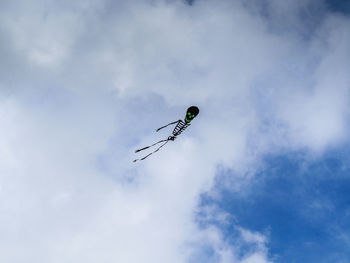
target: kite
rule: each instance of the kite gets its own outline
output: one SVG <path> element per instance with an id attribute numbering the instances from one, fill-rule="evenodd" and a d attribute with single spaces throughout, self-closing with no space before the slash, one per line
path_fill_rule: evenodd
<path id="1" fill-rule="evenodd" d="M 144 157 L 140 159 L 136 159 L 132 162 L 135 162 L 139 160 L 143 160 L 147 158 L 149 156 L 156 152 L 166 144 L 170 141 L 174 141 L 178 135 L 180 135 L 187 127 L 191 125 L 190 122 L 198 115 L 199 111 L 198 107 L 194 106 L 192 106 L 187 109 L 186 115 L 183 122 L 181 119 L 177 121 L 172 122 L 164 126 L 157 129 L 156 132 L 170 125 L 176 124 L 176 125 L 172 132 L 172 136 L 169 136 L 167 139 L 161 140 L 153 144 L 137 150 L 136 149 L 135 153 L 142 151 L 156 145 L 160 143 L 163 143 L 155 150 Z"/>

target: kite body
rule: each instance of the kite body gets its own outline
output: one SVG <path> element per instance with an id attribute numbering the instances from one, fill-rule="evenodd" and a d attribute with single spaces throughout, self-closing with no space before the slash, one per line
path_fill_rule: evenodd
<path id="1" fill-rule="evenodd" d="M 191 125 L 190 123 L 186 123 L 181 120 L 179 120 L 176 125 L 172 133 L 175 137 L 181 134 L 187 127 Z"/>
<path id="2" fill-rule="evenodd" d="M 180 120 L 170 123 L 164 126 L 157 129 L 156 132 L 170 125 L 176 124 L 175 128 L 173 129 L 172 134 L 174 136 L 169 136 L 167 139 L 158 141 L 158 142 L 140 149 L 136 150 L 135 153 L 142 151 L 158 144 L 163 142 L 164 143 L 160 146 L 154 151 L 150 153 L 144 157 L 140 159 L 136 159 L 132 162 L 135 162 L 139 160 L 143 160 L 145 159 L 152 154 L 156 152 L 162 147 L 170 141 L 174 141 L 178 135 L 180 135 L 185 129 L 191 125 L 190 122 L 198 115 L 199 111 L 198 107 L 194 106 L 192 106 L 187 109 L 186 117 L 185 115 L 184 121 Z"/>

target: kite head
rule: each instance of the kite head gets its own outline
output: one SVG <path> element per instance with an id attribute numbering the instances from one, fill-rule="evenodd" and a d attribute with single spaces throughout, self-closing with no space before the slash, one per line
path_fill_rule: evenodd
<path id="1" fill-rule="evenodd" d="M 185 122 L 188 123 L 189 123 L 198 115 L 199 111 L 198 107 L 194 106 L 192 106 L 188 108 L 187 111 L 185 118 Z"/>

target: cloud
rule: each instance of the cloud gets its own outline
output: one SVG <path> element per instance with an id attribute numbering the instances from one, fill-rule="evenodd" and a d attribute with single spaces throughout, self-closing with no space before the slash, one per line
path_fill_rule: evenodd
<path id="1" fill-rule="evenodd" d="M 213 262 L 269 262 L 264 236 L 244 230 L 238 238 L 242 243 L 254 243 L 255 250 L 239 258 L 238 248 L 227 242 L 218 228 L 200 229 L 194 220 L 194 213 L 201 193 L 210 190 L 219 164 L 232 169 L 240 176 L 257 167 L 257 163 L 264 154 L 284 150 L 306 149 L 321 154 L 327 147 L 346 140 L 349 77 L 346 71 L 349 45 L 348 17 L 326 15 L 309 40 L 301 38 L 297 29 L 289 34 L 271 28 L 271 21 L 293 5 L 287 24 L 294 24 L 303 1 L 286 1 L 285 5 L 275 1 L 268 5 L 271 17 L 263 16 L 239 1 L 223 1 L 219 3 L 207 0 L 186 4 L 182 1 L 135 1 L 126 3 L 107 1 L 77 1 L 73 3 L 52 1 L 35 1 L 30 4 L 19 1 L 1 5 L 0 33 L 3 40 L 0 53 L 6 55 L 0 66 L 4 70 L 1 78 L 0 135 L 0 167 L 1 225 L 0 252 L 3 262 L 111 262 L 185 262 L 192 258 L 192 251 L 202 246 L 201 240 L 214 251 Z M 186 134 L 157 154 L 136 166 L 131 161 L 135 157 L 133 150 L 169 134 L 153 132 L 156 128 L 182 117 L 188 105 L 199 105 L 200 114 Z"/>

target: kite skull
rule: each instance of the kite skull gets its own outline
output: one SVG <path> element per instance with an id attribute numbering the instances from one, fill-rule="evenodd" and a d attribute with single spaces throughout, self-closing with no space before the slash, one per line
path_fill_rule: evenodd
<path id="1" fill-rule="evenodd" d="M 185 118 L 185 122 L 188 123 L 189 123 L 198 115 L 199 111 L 198 107 L 194 106 L 192 106 L 188 108 L 187 111 Z"/>

